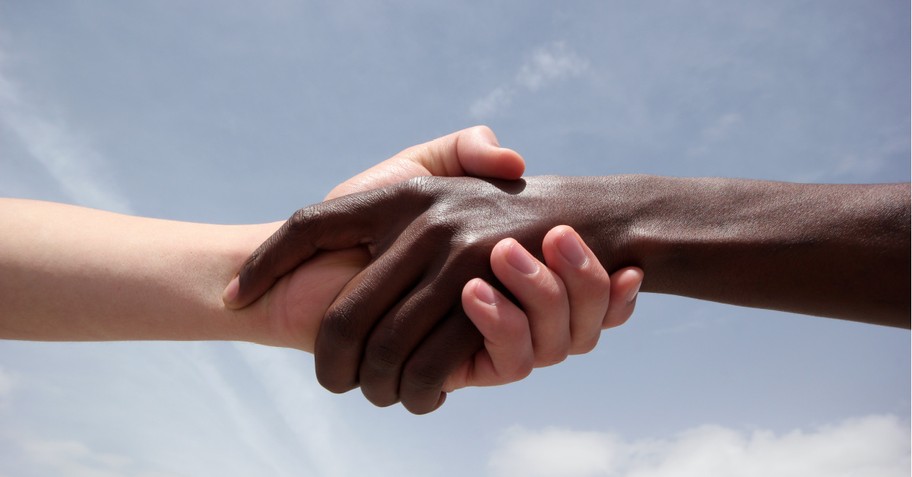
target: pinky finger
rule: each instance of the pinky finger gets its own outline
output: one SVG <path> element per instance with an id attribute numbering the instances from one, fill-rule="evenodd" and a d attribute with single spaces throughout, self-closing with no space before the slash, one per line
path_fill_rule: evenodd
<path id="1" fill-rule="evenodd" d="M 602 329 L 612 328 L 624 324 L 633 313 L 636 303 L 636 299 L 644 277 L 644 273 L 641 269 L 634 267 L 629 267 L 616 271 L 610 275 L 611 288 L 609 305 L 602 324 Z"/>
<path id="2" fill-rule="evenodd" d="M 531 334 L 526 314 L 512 302 L 483 280 L 477 278 L 469 281 L 463 289 L 462 303 L 465 313 L 484 337 L 484 348 L 476 353 L 474 357 L 460 367 L 447 380 L 443 389 L 449 391 L 468 386 L 489 386 L 505 384 L 523 379 L 533 370 L 534 356 Z"/>

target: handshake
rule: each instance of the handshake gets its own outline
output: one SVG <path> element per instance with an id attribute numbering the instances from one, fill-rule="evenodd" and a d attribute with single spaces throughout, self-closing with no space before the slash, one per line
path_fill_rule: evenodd
<path id="1" fill-rule="evenodd" d="M 408 149 L 336 187 L 325 202 L 298 210 L 284 223 L 226 226 L 141 218 L 46 202 L 0 198 L 0 338 L 54 341 L 153 340 L 238 340 L 315 352 L 316 377 L 330 391 L 343 392 L 359 387 L 372 403 L 383 406 L 401 402 L 412 413 L 428 413 L 442 405 L 446 392 L 467 386 L 499 385 L 522 379 L 535 367 L 551 365 L 594 348 L 603 329 L 623 324 L 631 316 L 641 284 L 644 291 L 905 328 L 910 327 L 910 184 L 806 184 L 718 178 L 682 178 L 636 175 L 593 177 L 521 177 L 525 165 L 518 153 L 500 147 L 490 129 L 476 126 Z"/>
<path id="2" fill-rule="evenodd" d="M 408 149 L 337 187 L 323 203 L 299 210 L 251 255 L 224 295 L 231 307 L 244 307 L 269 291 L 270 318 L 286 329 L 287 345 L 315 352 L 316 373 L 321 385 L 334 392 L 344 392 L 359 386 L 370 402 L 383 407 L 400 401 L 413 413 L 428 413 L 442 404 L 447 391 L 463 387 L 505 384 L 526 377 L 534 367 L 556 364 L 571 354 L 586 353 L 595 347 L 601 330 L 624 323 L 632 312 L 643 273 L 636 267 L 619 268 L 611 276 L 574 230 L 561 224 L 586 211 L 563 210 L 548 196 L 562 186 L 559 178 L 520 180 L 524 165 L 520 155 L 499 147 L 491 130 L 478 126 Z M 470 175 L 491 179 L 430 177 Z"/>

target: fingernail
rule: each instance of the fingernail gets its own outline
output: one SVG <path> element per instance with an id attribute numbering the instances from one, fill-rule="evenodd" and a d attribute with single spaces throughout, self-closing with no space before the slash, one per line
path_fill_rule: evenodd
<path id="1" fill-rule="evenodd" d="M 508 263 L 523 274 L 531 275 L 538 271 L 538 266 L 531 255 L 517 243 L 513 243 L 507 256 Z"/>
<path id="2" fill-rule="evenodd" d="M 586 264 L 588 258 L 584 251 L 580 242 L 576 235 L 568 231 L 565 232 L 559 237 L 557 245 L 560 252 L 566 261 L 578 268 L 579 268 Z"/>
<path id="3" fill-rule="evenodd" d="M 239 288 L 239 277 L 235 276 L 230 282 L 224 291 L 222 296 L 223 302 L 227 305 L 233 305 L 237 299 Z"/>
<path id="4" fill-rule="evenodd" d="M 642 282 L 640 282 L 632 291 L 629 295 L 627 299 L 627 303 L 629 304 L 633 302 L 636 298 L 640 289 Z"/>
<path id="5" fill-rule="evenodd" d="M 487 304 L 492 305 L 497 305 L 497 297 L 492 287 L 489 284 L 479 279 L 475 285 L 474 292 L 477 298 Z"/>

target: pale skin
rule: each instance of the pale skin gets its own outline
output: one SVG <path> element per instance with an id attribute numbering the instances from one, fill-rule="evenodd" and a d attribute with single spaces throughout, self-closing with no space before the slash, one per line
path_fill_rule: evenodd
<path id="1" fill-rule="evenodd" d="M 0 338 L 55 341 L 160 340 L 234 340 L 312 351 L 323 315 L 343 287 L 367 264 L 368 256 L 361 248 L 321 254 L 282 278 L 262 298 L 243 310 L 226 309 L 221 294 L 251 253 L 278 230 L 282 222 L 232 226 L 190 223 L 136 217 L 54 203 L 0 198 L 0 296 Z M 609 275 L 571 227 L 561 226 L 551 231 L 542 245 L 546 260 L 541 263 L 511 238 L 504 240 L 490 253 L 490 267 L 520 305 L 514 304 L 483 280 L 473 279 L 463 286 L 462 305 L 485 339 L 485 347 L 452 373 L 445 386 L 446 391 L 466 386 L 503 384 L 525 377 L 533 367 L 554 364 L 569 355 L 591 350 L 602 328 L 622 324 L 632 313 L 643 272 L 633 267 Z M 522 157 L 509 149 L 500 148 L 489 128 L 467 129 L 408 149 L 333 189 L 328 198 L 391 184 L 416 176 L 469 174 L 514 179 L 523 173 Z M 584 263 L 571 263 L 561 257 L 559 243 L 578 242 L 585 256 Z M 520 255 L 526 254 L 536 270 L 525 274 L 510 264 Z"/>

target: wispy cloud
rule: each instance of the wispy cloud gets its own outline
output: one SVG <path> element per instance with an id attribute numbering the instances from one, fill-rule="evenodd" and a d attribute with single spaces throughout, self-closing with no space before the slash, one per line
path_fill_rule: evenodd
<path id="1" fill-rule="evenodd" d="M 20 86 L 4 72 L 4 54 L 0 50 L 0 123 L 20 141 L 24 149 L 59 185 L 62 191 L 77 204 L 126 213 L 132 211 L 129 203 L 114 186 L 101 179 L 99 171 L 104 169 L 105 161 L 89 142 L 63 120 L 51 113 L 42 110 L 29 100 Z"/>
<path id="2" fill-rule="evenodd" d="M 899 171 L 906 170 L 905 175 L 908 179 L 908 163 L 910 140 L 907 128 L 903 128 L 899 125 L 891 125 L 876 134 L 876 139 L 866 144 L 858 144 L 834 155 L 834 160 L 826 163 L 826 167 L 820 169 L 797 174 L 793 180 L 804 182 L 867 182 L 896 181 L 903 180 L 901 175 L 890 177 L 888 171 Z M 884 176 L 885 172 L 889 175 Z"/>
<path id="3" fill-rule="evenodd" d="M 401 459 L 403 453 L 415 450 L 408 443 L 420 438 L 395 434 L 365 418 L 376 415 L 370 407 L 365 414 L 340 407 L 341 398 L 322 389 L 312 374 L 312 359 L 299 351 L 240 343 L 150 343 L 133 352 L 130 343 L 111 344 L 91 350 L 99 345 L 83 345 L 72 365 L 56 368 L 57 376 L 34 375 L 20 377 L 20 368 L 0 368 L 0 379 L 10 383 L 5 402 L 0 394 L 0 475 L 51 475 L 148 477 L 160 475 L 281 476 L 314 475 L 333 477 L 361 475 L 430 475 L 440 466 L 423 452 Z M 87 379 L 67 379 L 86 369 L 95 369 Z M 105 396 L 100 401 L 86 396 Z M 107 361 L 97 366 L 95 360 Z"/>
<path id="4" fill-rule="evenodd" d="M 196 344 L 193 348 L 193 358 L 187 361 L 195 368 L 203 386 L 217 397 L 218 414 L 227 420 L 229 427 L 233 428 L 238 439 L 243 442 L 243 447 L 248 454 L 247 461 L 254 462 L 267 474 L 279 476 L 288 475 L 290 469 L 297 468 L 303 471 L 311 470 L 305 463 L 295 458 L 288 450 L 294 448 L 293 443 L 283 442 L 280 437 L 282 433 L 273 428 L 272 410 L 266 411 L 246 396 L 244 389 L 239 389 L 236 384 L 225 374 L 223 361 L 212 348 L 203 344 Z"/>
<path id="5" fill-rule="evenodd" d="M 722 113 L 709 124 L 703 128 L 699 136 L 697 143 L 689 148 L 687 152 L 689 156 L 702 156 L 708 153 L 714 145 L 723 142 L 743 124 L 743 118 L 740 113 L 732 112 Z"/>
<path id="6" fill-rule="evenodd" d="M 533 93 L 559 81 L 579 76 L 589 68 L 589 62 L 572 50 L 563 42 L 557 42 L 533 50 L 511 81 L 495 88 L 490 92 L 472 103 L 469 109 L 469 114 L 475 118 L 480 119 L 491 116 L 508 107 L 516 96 L 523 93 Z"/>
<path id="7" fill-rule="evenodd" d="M 734 477 L 764 476 L 825 477 L 862 475 L 882 477 L 907 476 L 910 463 L 910 438 L 907 426 L 894 416 L 871 416 L 848 420 L 808 432 L 796 430 L 780 435 L 764 430 L 746 432 L 715 426 L 704 426 L 686 431 L 671 439 L 646 439 L 627 441 L 616 435 L 600 432 L 583 432 L 551 428 L 537 431 L 518 428 L 509 429 L 489 459 L 489 473 L 494 477 L 515 475 L 536 476 L 559 475 L 570 477 L 599 476 L 664 477 L 724 475 Z"/>
<path id="8" fill-rule="evenodd" d="M 339 398 L 320 387 L 312 373 L 301 368 L 308 360 L 298 359 L 299 352 L 259 346 L 238 342 L 235 347 L 257 378 L 265 393 L 266 407 L 279 418 L 271 422 L 270 436 L 259 436 L 260 440 L 266 442 L 274 449 L 282 449 L 299 461 L 295 464 L 282 466 L 283 475 L 351 476 L 356 475 L 426 475 L 429 464 L 424 457 L 415 455 L 405 460 L 390 457 L 392 451 L 386 444 L 364 436 L 363 432 L 372 432 L 366 423 L 355 424 L 337 405 Z M 265 423 L 266 417 L 255 409 L 249 409 L 248 413 L 255 414 Z"/>
<path id="9" fill-rule="evenodd" d="M 282 426 L 282 435 L 292 436 L 293 440 L 274 443 L 298 455 L 305 454 L 298 466 L 288 466 L 288 469 L 302 470 L 301 465 L 308 467 L 313 475 L 337 476 L 351 474 L 346 471 L 349 460 L 338 449 L 346 447 L 337 430 L 342 427 L 343 419 L 337 415 L 330 400 L 331 395 L 318 387 L 313 378 L 307 378 L 300 365 L 289 362 L 292 351 L 268 348 L 239 343 L 234 346 L 256 375 L 268 396 L 269 407 L 280 416 L 276 425 Z M 275 428 L 271 434 L 276 435 Z"/>
<path id="10" fill-rule="evenodd" d="M 133 458 L 113 452 L 99 451 L 86 443 L 75 439 L 38 437 L 27 431 L 14 434 L 8 430 L 3 430 L 0 434 L 0 445 L 12 458 L 6 460 L 0 467 L 0 475 L 63 475 L 71 477 L 176 477 L 180 475 L 152 468 L 154 465 L 139 462 Z"/>
<path id="11" fill-rule="evenodd" d="M 117 454 L 98 452 L 80 442 L 67 440 L 49 440 L 33 439 L 25 442 L 21 449 L 26 459 L 40 466 L 44 470 L 56 475 L 65 475 L 75 477 L 113 477 L 117 476 L 140 477 L 164 477 L 171 474 L 160 473 L 136 468 L 132 459 Z"/>

